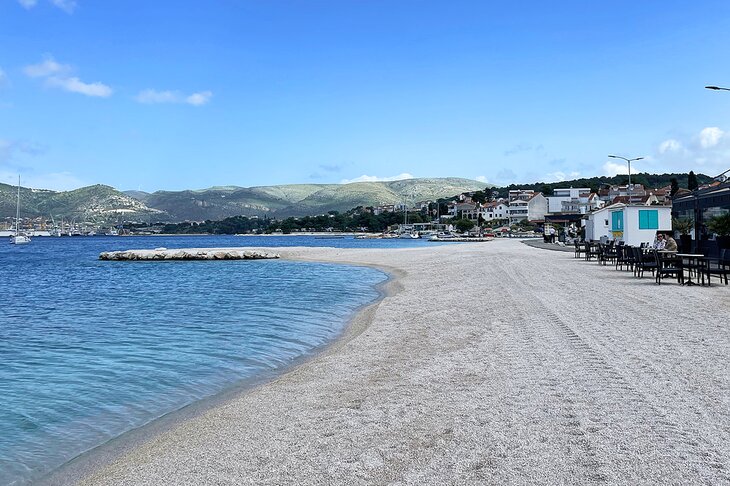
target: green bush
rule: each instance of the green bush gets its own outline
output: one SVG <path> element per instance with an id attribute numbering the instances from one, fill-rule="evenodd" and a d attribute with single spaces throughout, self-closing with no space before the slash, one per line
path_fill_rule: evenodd
<path id="1" fill-rule="evenodd" d="M 730 212 L 729 212 L 722 215 L 715 217 L 709 221 L 707 225 L 708 229 L 715 233 L 719 236 L 730 236 Z"/>
<path id="2" fill-rule="evenodd" d="M 690 233 L 694 227 L 694 220 L 691 218 L 672 218 L 672 226 L 674 230 L 678 231 L 681 235 L 686 235 Z"/>

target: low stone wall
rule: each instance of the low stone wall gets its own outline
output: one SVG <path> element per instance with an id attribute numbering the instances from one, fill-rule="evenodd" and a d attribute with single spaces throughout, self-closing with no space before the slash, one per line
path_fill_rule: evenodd
<path id="1" fill-rule="evenodd" d="M 280 254 L 256 250 L 226 249 L 225 248 L 211 249 L 174 249 L 159 248 L 152 250 L 133 250 L 102 252 L 99 256 L 99 260 L 231 260 L 276 259 L 280 257 Z"/>

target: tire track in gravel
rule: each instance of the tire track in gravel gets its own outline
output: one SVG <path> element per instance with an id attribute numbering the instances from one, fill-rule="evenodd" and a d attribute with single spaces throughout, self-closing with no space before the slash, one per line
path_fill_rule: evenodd
<path id="1" fill-rule="evenodd" d="M 563 423 L 563 433 L 574 437 L 570 442 L 579 447 L 580 455 L 573 460 L 583 468 L 583 478 L 592 482 L 602 482 L 619 472 L 623 480 L 635 479 L 640 470 L 625 470 L 624 457 L 615 458 L 612 465 L 606 464 L 596 453 L 597 441 L 605 442 L 607 434 L 613 433 L 613 441 L 633 431 L 637 437 L 650 437 L 647 446 L 656 450 L 653 459 L 666 465 L 665 473 L 677 474 L 687 480 L 688 472 L 693 480 L 715 476 L 717 479 L 728 480 L 724 463 L 726 457 L 709 444 L 701 444 L 656 403 L 614 366 L 593 346 L 579 335 L 571 325 L 553 310 L 555 303 L 554 294 L 546 293 L 516 266 L 501 269 L 508 282 L 505 286 L 524 320 L 518 323 L 523 333 L 533 332 L 535 336 L 527 341 L 538 342 L 557 355 L 565 366 L 559 383 L 549 380 L 540 384 L 552 395 L 563 400 L 560 414 L 566 419 Z M 645 363 L 641 356 L 624 351 L 621 352 L 635 364 Z M 519 299 L 525 295 L 532 295 L 532 300 Z M 630 453 L 632 444 L 627 444 Z"/>
<path id="2" fill-rule="evenodd" d="M 729 348 L 727 327 L 719 332 L 708 329 L 717 316 L 713 309 L 713 297 L 707 293 L 698 293 L 697 289 L 677 286 L 659 287 L 650 282 L 634 290 L 622 283 L 616 290 L 617 296 L 639 326 L 624 325 L 618 332 L 622 334 L 633 332 L 628 341 L 640 341 L 637 346 L 627 346 L 627 338 L 621 335 L 623 342 L 613 339 L 611 334 L 596 328 L 593 322 L 581 322 L 579 326 L 584 335 L 588 332 L 592 341 L 606 353 L 615 356 L 624 364 L 622 376 L 649 401 L 654 416 L 661 417 L 653 431 L 666 439 L 671 450 L 676 450 L 675 457 L 690 464 L 695 475 L 704 478 L 712 477 L 730 483 L 730 429 L 718 430 L 717 423 L 726 423 L 730 411 L 724 398 L 730 396 L 728 383 L 711 374 L 702 373 L 707 364 L 691 357 L 698 356 L 711 357 L 711 362 L 725 370 L 717 373 L 727 376 L 728 360 L 721 350 Z M 696 313 L 660 318 L 668 301 L 684 298 L 705 302 L 704 316 Z M 551 295 L 543 289 L 535 294 L 545 305 L 549 305 Z M 576 332 L 563 319 L 554 321 L 566 328 L 567 333 Z M 700 386 L 693 382 L 701 377 L 709 381 Z M 707 348 L 718 351 L 708 356 Z M 600 306 L 594 312 L 600 320 Z M 671 381 L 672 385 L 668 392 L 664 387 Z M 675 402 L 681 402 L 681 409 L 674 406 Z M 603 278 L 606 273 L 600 272 L 599 278 Z M 633 278 L 628 282 L 638 282 Z"/>

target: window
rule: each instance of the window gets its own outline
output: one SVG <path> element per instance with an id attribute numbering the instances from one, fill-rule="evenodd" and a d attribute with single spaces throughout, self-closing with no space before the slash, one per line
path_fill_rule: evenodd
<path id="1" fill-rule="evenodd" d="M 624 222 L 623 219 L 623 211 L 615 211 L 611 213 L 612 217 L 612 231 L 623 231 Z"/>
<path id="2" fill-rule="evenodd" d="M 658 210 L 639 210 L 639 229 L 643 229 L 654 230 L 658 229 Z"/>

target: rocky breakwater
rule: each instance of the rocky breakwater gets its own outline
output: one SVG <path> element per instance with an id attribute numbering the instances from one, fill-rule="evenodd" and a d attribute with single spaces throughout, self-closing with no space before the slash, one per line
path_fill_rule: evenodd
<path id="1" fill-rule="evenodd" d="M 174 249 L 159 248 L 152 250 L 131 250 L 102 252 L 99 256 L 99 260 L 210 260 L 243 260 L 266 259 L 275 259 L 280 258 L 280 254 L 256 250 L 247 250 L 231 248 L 203 249 Z"/>

